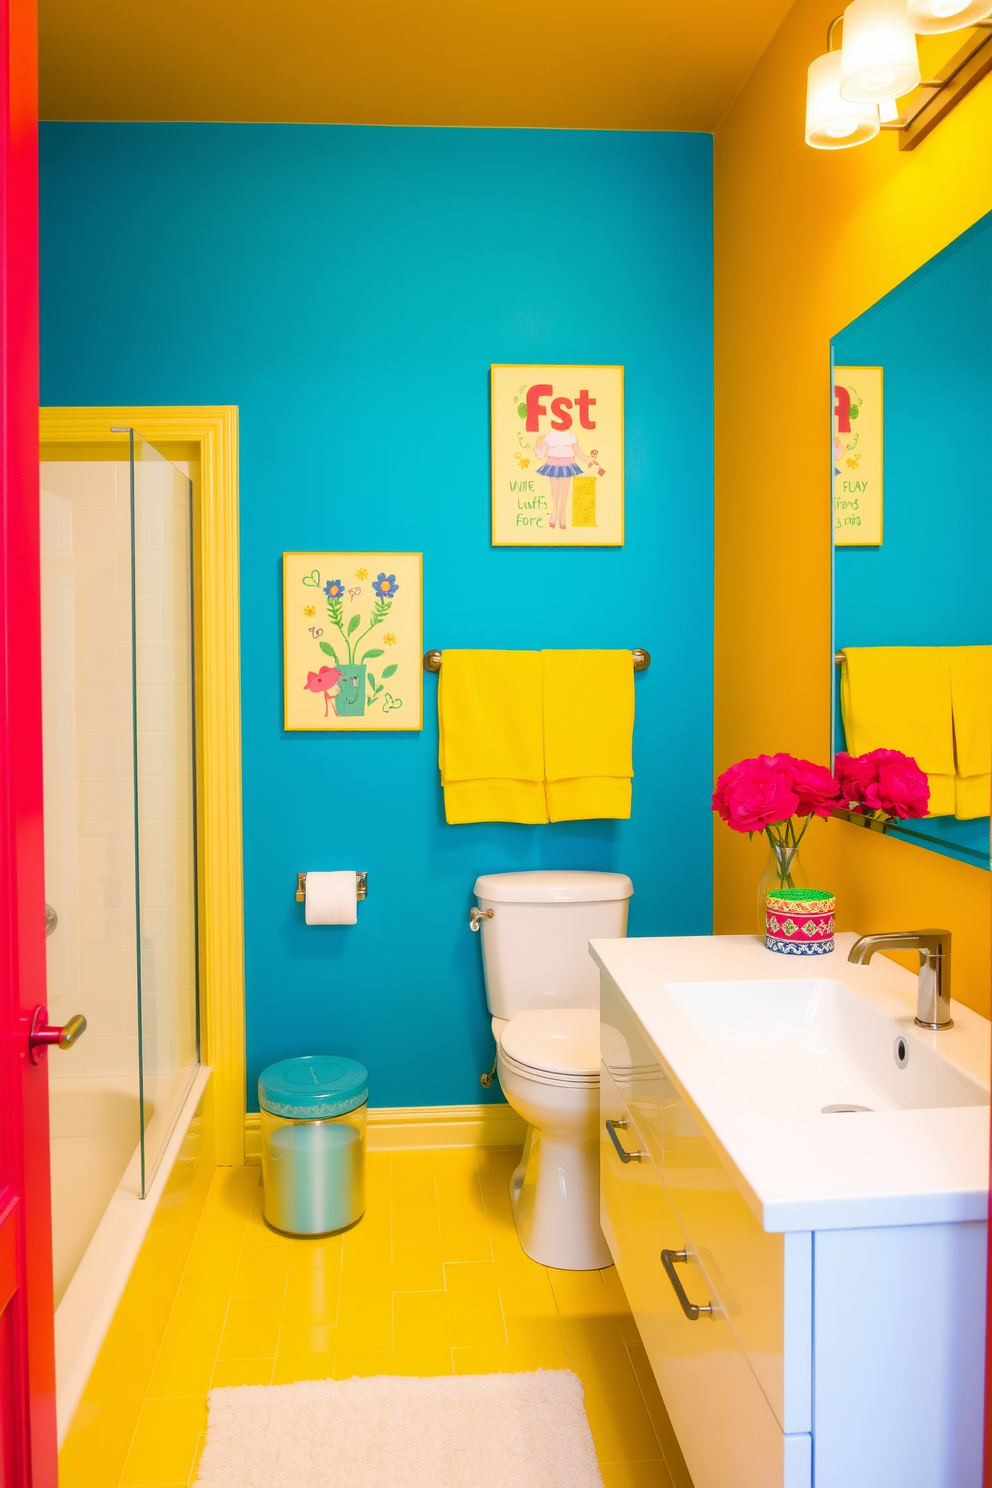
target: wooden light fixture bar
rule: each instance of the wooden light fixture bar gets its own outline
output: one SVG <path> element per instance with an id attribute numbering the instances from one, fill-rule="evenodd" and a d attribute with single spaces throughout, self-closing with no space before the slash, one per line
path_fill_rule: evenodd
<path id="1" fill-rule="evenodd" d="M 907 114 L 892 122 L 880 125 L 883 130 L 894 130 L 900 133 L 899 150 L 914 150 L 927 136 L 992 69 L 992 21 L 980 22 L 973 36 L 936 74 L 932 82 L 923 83 L 920 95 L 910 105 Z"/>

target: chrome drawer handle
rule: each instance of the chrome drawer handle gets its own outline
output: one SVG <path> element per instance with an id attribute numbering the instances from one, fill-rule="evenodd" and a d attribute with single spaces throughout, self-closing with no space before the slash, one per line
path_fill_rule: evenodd
<path id="1" fill-rule="evenodd" d="M 622 1146 L 617 1136 L 617 1130 L 627 1130 L 628 1122 L 624 1120 L 607 1119 L 605 1123 L 606 1129 L 617 1153 L 623 1163 L 627 1164 L 633 1161 L 640 1162 L 644 1155 L 640 1150 L 628 1153 Z"/>
<path id="2" fill-rule="evenodd" d="M 712 1316 L 715 1311 L 711 1303 L 702 1306 L 698 1306 L 690 1302 L 675 1270 L 675 1263 L 686 1264 L 689 1258 L 686 1250 L 663 1249 L 660 1254 L 662 1263 L 686 1318 L 693 1321 L 697 1320 L 701 1314 Z"/>

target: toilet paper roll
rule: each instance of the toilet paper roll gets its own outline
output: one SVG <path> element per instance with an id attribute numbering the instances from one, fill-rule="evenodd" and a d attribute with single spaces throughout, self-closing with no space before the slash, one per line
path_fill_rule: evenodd
<path id="1" fill-rule="evenodd" d="M 308 925 L 349 925 L 357 923 L 357 875 L 355 870 L 330 871 L 308 871 L 306 876 L 305 899 L 305 920 Z"/>

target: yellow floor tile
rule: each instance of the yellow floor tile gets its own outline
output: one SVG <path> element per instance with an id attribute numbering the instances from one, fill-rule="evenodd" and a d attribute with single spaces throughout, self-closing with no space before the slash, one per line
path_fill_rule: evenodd
<path id="1" fill-rule="evenodd" d="M 327 1324 L 337 1324 L 341 1279 L 340 1268 L 333 1266 L 288 1270 L 282 1321 L 283 1325 Z"/>
<path id="2" fill-rule="evenodd" d="M 324 1379 L 332 1376 L 334 1355 L 337 1345 L 337 1331 L 334 1327 L 319 1325 L 281 1327 L 273 1370 L 272 1383 L 277 1384 L 306 1379 Z"/>
<path id="3" fill-rule="evenodd" d="M 392 1272 L 395 1289 L 404 1291 L 423 1290 L 429 1291 L 444 1290 L 444 1249 L 441 1240 L 425 1241 L 394 1240 L 392 1246 Z"/>
<path id="4" fill-rule="evenodd" d="M 484 1216 L 439 1214 L 440 1233 L 443 1257 L 446 1262 L 465 1263 L 491 1261 L 493 1256 L 490 1234 Z"/>
<path id="5" fill-rule="evenodd" d="M 200 1436 L 205 1427 L 206 1415 L 206 1400 L 196 1399 L 146 1400 L 139 1417 L 134 1437 L 120 1480 L 121 1488 L 134 1488 L 138 1485 L 163 1485 L 187 1481 L 192 1467 Z"/>
<path id="6" fill-rule="evenodd" d="M 241 1248 L 240 1257 L 231 1290 L 232 1297 L 269 1296 L 283 1296 L 286 1291 L 289 1269 L 289 1258 L 283 1250 L 267 1246 L 245 1246 Z"/>
<path id="7" fill-rule="evenodd" d="M 218 1349 L 220 1330 L 201 1329 L 194 1332 L 170 1329 L 166 1332 L 147 1392 L 148 1398 L 203 1397 L 210 1384 Z"/>
<path id="8" fill-rule="evenodd" d="M 424 1377 L 453 1374 L 452 1352 L 449 1347 L 438 1346 L 433 1348 L 426 1343 L 412 1350 L 395 1350 L 392 1357 L 393 1361 L 389 1373 L 397 1375 Z"/>
<path id="9" fill-rule="evenodd" d="M 577 1373 L 585 1386 L 612 1385 L 637 1386 L 637 1381 L 616 1320 L 610 1317 L 593 1316 L 589 1317 L 562 1317 L 561 1326 L 573 1370 Z"/>
<path id="10" fill-rule="evenodd" d="M 420 1349 L 434 1353 L 438 1349 L 450 1351 L 451 1341 L 448 1312 L 448 1295 L 443 1291 L 433 1292 L 422 1291 L 418 1292 L 397 1292 L 393 1294 L 393 1349 L 411 1357 Z"/>
<path id="11" fill-rule="evenodd" d="M 436 1192 L 435 1183 L 436 1162 L 432 1161 L 434 1154 L 424 1151 L 391 1153 L 389 1191 L 392 1196 L 423 1197 L 433 1198 Z"/>
<path id="12" fill-rule="evenodd" d="M 662 1453 L 639 1389 L 635 1386 L 585 1386 L 585 1405 L 599 1461 L 605 1463 L 660 1460 Z"/>
<path id="13" fill-rule="evenodd" d="M 231 1283 L 237 1265 L 230 1270 L 230 1278 L 225 1282 L 223 1272 L 219 1275 L 209 1273 L 186 1275 L 181 1283 L 169 1321 L 168 1328 L 186 1332 L 198 1332 L 202 1329 L 217 1328 L 218 1336 L 226 1318 Z"/>
<path id="14" fill-rule="evenodd" d="M 499 1293 L 497 1267 L 491 1262 L 465 1264 L 445 1264 L 445 1274 L 451 1342 L 454 1347 L 488 1347 L 504 1345 L 508 1342 Z"/>
<path id="15" fill-rule="evenodd" d="M 341 1380 L 359 1376 L 365 1377 L 393 1373 L 393 1351 L 373 1352 L 356 1351 L 337 1354 L 334 1359 L 333 1378 Z"/>
<path id="16" fill-rule="evenodd" d="M 564 1316 L 582 1316 L 601 1315 L 622 1316 L 630 1312 L 615 1272 L 615 1267 L 603 1272 L 568 1272 L 548 1270 L 559 1312 Z"/>
<path id="17" fill-rule="evenodd" d="M 440 1239 L 438 1208 L 436 1198 L 432 1192 L 429 1196 L 393 1196 L 391 1203 L 391 1237 L 414 1241 L 423 1241 Z"/>
<path id="18" fill-rule="evenodd" d="M 274 1362 L 272 1358 L 221 1360 L 217 1362 L 211 1381 L 211 1388 L 228 1386 L 265 1385 L 272 1383 L 273 1367 Z"/>
<path id="19" fill-rule="evenodd" d="M 498 1285 L 504 1318 L 557 1316 L 557 1305 L 546 1269 L 528 1261 L 526 1265 L 497 1266 Z"/>
<path id="20" fill-rule="evenodd" d="M 551 1271 L 525 1257 L 515 1232 L 507 1185 L 520 1153 L 509 1149 L 369 1153 L 366 1217 L 343 1235 L 314 1240 L 279 1236 L 263 1223 L 260 1169 L 218 1169 L 192 1220 L 141 1253 L 149 1302 L 129 1294 L 114 1329 L 129 1364 L 146 1359 L 140 1369 L 94 1370 L 107 1401 L 85 1402 L 62 1451 L 62 1488 L 175 1488 L 187 1482 L 202 1442 L 207 1388 L 384 1373 L 418 1375 L 573 1368 L 582 1380 L 606 1488 L 671 1488 L 658 1443 L 670 1439 L 670 1425 L 614 1268 L 587 1273 Z M 92 1476 L 98 1460 L 106 1474 Z"/>
<path id="21" fill-rule="evenodd" d="M 218 1360 L 246 1358 L 274 1357 L 282 1318 L 283 1297 L 244 1297 L 231 1299 L 218 1353 Z"/>
<path id="22" fill-rule="evenodd" d="M 367 1274 L 356 1272 L 343 1274 L 339 1306 L 337 1328 L 342 1350 L 361 1350 L 362 1346 L 375 1351 L 392 1350 L 392 1294 L 383 1288 L 374 1268 L 368 1268 Z"/>

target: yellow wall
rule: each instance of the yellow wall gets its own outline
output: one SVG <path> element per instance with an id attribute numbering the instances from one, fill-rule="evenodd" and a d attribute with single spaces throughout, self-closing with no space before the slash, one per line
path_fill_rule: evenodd
<path id="1" fill-rule="evenodd" d="M 823 762 L 828 761 L 830 682 L 829 343 L 831 336 L 992 208 L 992 78 L 987 78 L 915 152 L 899 152 L 894 133 L 854 150 L 821 153 L 802 141 L 806 66 L 825 49 L 825 27 L 841 7 L 836 0 L 798 0 L 716 135 L 716 562 L 715 769 L 757 752 L 786 750 Z M 803 854 L 813 881 L 837 890 L 839 928 L 866 931 L 939 925 L 954 931 L 955 997 L 989 1015 L 991 881 L 984 871 L 838 821 L 812 824 Z M 715 823 L 715 929 L 721 933 L 755 930 L 755 894 L 766 848 Z M 773 636 L 787 642 L 791 665 L 784 669 Z"/>

